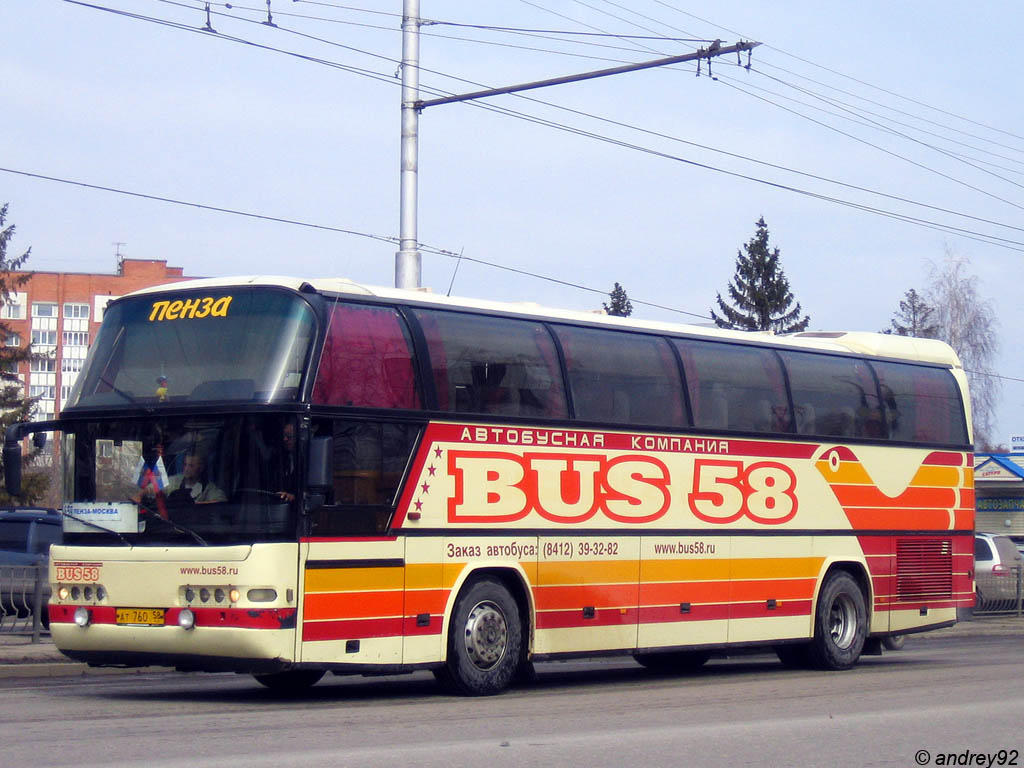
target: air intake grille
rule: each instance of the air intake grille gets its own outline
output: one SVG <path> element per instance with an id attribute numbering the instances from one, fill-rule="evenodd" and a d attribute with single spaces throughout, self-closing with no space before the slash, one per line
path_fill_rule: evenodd
<path id="1" fill-rule="evenodd" d="M 897 540 L 897 593 L 900 600 L 925 600 L 952 599 L 952 539 L 936 538 L 908 538 Z"/>

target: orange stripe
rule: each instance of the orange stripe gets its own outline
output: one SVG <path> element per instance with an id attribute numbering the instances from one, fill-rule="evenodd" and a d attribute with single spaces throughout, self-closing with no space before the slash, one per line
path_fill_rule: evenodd
<path id="1" fill-rule="evenodd" d="M 913 529 L 948 530 L 950 525 L 950 515 L 948 509 L 901 509 L 845 508 L 845 512 L 850 523 L 855 529 L 898 530 Z"/>
<path id="2" fill-rule="evenodd" d="M 544 584 L 617 583 L 638 582 L 639 564 L 637 560 L 610 560 L 604 561 L 548 562 L 538 563 L 538 582 Z"/>
<path id="3" fill-rule="evenodd" d="M 845 507 L 900 507 L 923 508 L 951 508 L 957 504 L 957 490 L 946 488 L 909 488 L 895 498 L 888 496 L 875 487 L 833 485 L 832 489 L 841 505 Z"/>
<path id="4" fill-rule="evenodd" d="M 731 602 L 743 602 L 773 599 L 781 600 L 810 599 L 813 595 L 816 583 L 816 579 L 781 579 L 773 580 L 734 581 L 731 585 Z"/>
<path id="5" fill-rule="evenodd" d="M 556 610 L 578 608 L 582 606 L 607 607 L 636 606 L 638 599 L 638 588 L 636 584 L 625 585 L 596 585 L 537 587 L 535 591 L 536 610 Z"/>
<path id="6" fill-rule="evenodd" d="M 640 606 L 672 605 L 685 602 L 694 603 L 723 603 L 728 602 L 729 594 L 729 581 L 707 581 L 697 582 L 640 584 Z"/>
<path id="7" fill-rule="evenodd" d="M 399 591 L 377 591 L 373 592 L 355 592 L 310 594 L 306 596 L 304 603 L 304 620 L 398 616 L 403 614 L 403 593 Z"/>
<path id="8" fill-rule="evenodd" d="M 439 614 L 443 613 L 451 590 L 440 589 L 438 590 L 423 590 L 406 593 L 405 610 L 405 615 L 413 615 L 422 613 Z"/>

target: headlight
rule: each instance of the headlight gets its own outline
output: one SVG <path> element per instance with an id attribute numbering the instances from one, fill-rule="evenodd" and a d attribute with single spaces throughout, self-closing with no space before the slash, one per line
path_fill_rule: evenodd
<path id="1" fill-rule="evenodd" d="M 91 622 L 91 613 L 87 608 L 79 606 L 75 611 L 74 616 L 74 623 L 80 627 L 87 627 Z"/>
<path id="2" fill-rule="evenodd" d="M 194 613 L 188 608 L 181 610 L 178 616 L 178 622 L 179 626 L 186 630 L 194 629 L 195 623 L 195 618 Z"/>

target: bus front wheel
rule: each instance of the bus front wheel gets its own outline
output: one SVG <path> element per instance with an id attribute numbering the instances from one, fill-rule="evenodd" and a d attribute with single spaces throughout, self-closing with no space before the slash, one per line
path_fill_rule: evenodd
<path id="1" fill-rule="evenodd" d="M 850 574 L 843 571 L 836 571 L 828 576 L 820 592 L 816 610 L 814 636 L 807 649 L 810 662 L 814 667 L 827 670 L 842 670 L 850 668 L 857 662 L 865 643 L 867 631 L 867 616 L 864 594 L 859 584 Z"/>
<path id="2" fill-rule="evenodd" d="M 520 665 L 522 645 L 522 629 L 518 605 L 504 584 L 492 578 L 481 578 L 465 588 L 456 602 L 450 624 L 447 660 L 443 676 L 461 693 L 476 696 L 497 694 L 508 687 Z"/>

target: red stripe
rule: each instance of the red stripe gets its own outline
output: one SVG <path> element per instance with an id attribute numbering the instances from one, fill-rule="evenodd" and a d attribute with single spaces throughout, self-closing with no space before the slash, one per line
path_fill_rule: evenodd
<path id="1" fill-rule="evenodd" d="M 211 608 L 192 607 L 196 627 L 229 627 L 255 629 L 277 629 L 294 627 L 296 608 L 271 609 Z M 91 613 L 91 624 L 102 625 L 116 625 L 116 606 L 85 606 Z M 51 605 L 49 607 L 51 623 L 72 623 L 77 605 Z M 182 607 L 165 609 L 164 626 L 177 626 Z"/>
<path id="2" fill-rule="evenodd" d="M 582 610 L 546 611 L 537 613 L 536 627 L 539 630 L 546 629 L 633 625 L 637 623 L 637 608 L 610 609 L 597 609 L 593 618 L 584 618 Z"/>
<path id="3" fill-rule="evenodd" d="M 729 604 L 705 604 L 703 605 L 691 605 L 689 613 L 682 613 L 679 605 L 663 606 L 652 606 L 640 608 L 639 615 L 641 624 L 649 624 L 679 622 L 717 620 L 728 619 Z"/>
<path id="4" fill-rule="evenodd" d="M 949 452 L 943 452 L 937 451 L 930 454 L 923 462 L 923 464 L 933 466 L 964 466 L 965 460 L 969 458 L 969 454 Z"/>
<path id="5" fill-rule="evenodd" d="M 348 639 L 359 639 L 385 637 L 402 637 L 404 617 L 390 617 L 374 619 L 338 620 L 318 622 L 303 622 L 302 635 L 303 641 L 314 641 Z"/>

